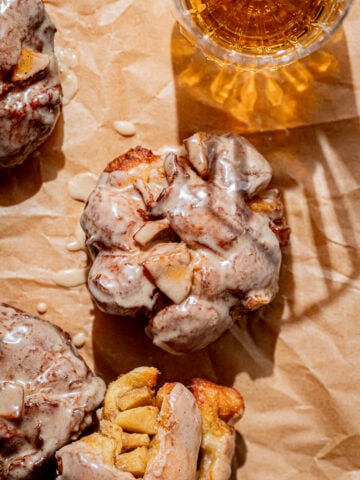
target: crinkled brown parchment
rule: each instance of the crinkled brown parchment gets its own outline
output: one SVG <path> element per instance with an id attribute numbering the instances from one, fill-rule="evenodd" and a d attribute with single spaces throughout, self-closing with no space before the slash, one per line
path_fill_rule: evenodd
<path id="1" fill-rule="evenodd" d="M 163 379 L 188 380 L 195 375 L 238 387 L 246 400 L 246 414 L 239 424 L 234 478 L 249 480 L 360 480 L 360 430 L 358 416 L 360 401 L 360 328 L 358 319 L 360 308 L 360 213 L 360 131 L 359 122 L 360 100 L 360 4 L 356 1 L 344 27 L 326 47 L 299 63 L 275 72 L 253 74 L 216 66 L 203 59 L 180 35 L 166 0 L 49 0 L 46 6 L 57 26 L 56 47 L 72 51 L 76 58 L 71 70 L 78 80 L 77 93 L 64 108 L 62 117 L 48 143 L 21 167 L 0 174 L 0 278 L 1 300 L 34 313 L 40 301 L 49 305 L 45 317 L 72 333 L 85 332 L 87 341 L 81 353 L 106 381 L 138 365 L 151 364 L 163 371 Z M 231 331 L 204 351 L 176 358 L 153 347 L 138 321 L 108 317 L 94 309 L 85 285 L 68 288 L 57 286 L 53 279 L 54 272 L 86 266 L 86 252 L 71 252 L 65 247 L 73 238 L 83 205 L 70 197 L 67 184 L 78 172 L 100 173 L 108 161 L 138 143 L 156 150 L 164 145 L 174 145 L 197 130 L 232 131 L 246 135 L 272 163 L 275 183 L 283 190 L 288 220 L 292 230 L 291 245 L 285 249 L 279 294 L 274 303 Z M 112 128 L 115 120 L 130 120 L 136 127 L 136 136 L 124 138 Z"/>

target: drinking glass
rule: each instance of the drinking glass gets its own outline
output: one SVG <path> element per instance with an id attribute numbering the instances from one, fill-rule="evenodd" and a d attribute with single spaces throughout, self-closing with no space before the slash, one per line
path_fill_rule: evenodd
<path id="1" fill-rule="evenodd" d="M 320 48 L 335 32 L 340 26 L 349 10 L 353 0 L 172 0 L 176 17 L 181 26 L 182 33 L 194 44 L 200 47 L 205 55 L 222 64 L 232 63 L 247 70 L 257 70 L 263 68 L 275 68 L 292 63 Z"/>

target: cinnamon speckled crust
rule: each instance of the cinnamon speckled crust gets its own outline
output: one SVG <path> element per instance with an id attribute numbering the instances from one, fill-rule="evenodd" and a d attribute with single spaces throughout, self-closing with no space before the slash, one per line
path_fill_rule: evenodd
<path id="1" fill-rule="evenodd" d="M 41 0 L 4 0 L 1 5 L 0 20 L 0 35 L 1 39 L 0 48 L 0 168 L 12 167 L 21 163 L 50 135 L 61 111 L 62 93 L 57 63 L 54 53 L 54 36 L 56 29 L 47 14 Z M 18 67 L 23 49 L 38 54 L 43 54 L 48 60 L 39 70 L 23 79 L 14 80 L 14 73 Z"/>
<path id="2" fill-rule="evenodd" d="M 238 313 L 254 310 L 271 301 L 277 293 L 281 256 L 280 245 L 286 244 L 289 231 L 284 218 L 283 207 L 278 190 L 267 188 L 272 176 L 271 167 L 263 156 L 244 138 L 233 135 L 218 136 L 204 133 L 197 133 L 185 141 L 186 156 L 171 154 L 162 159 L 143 147 L 133 149 L 111 162 L 100 177 L 96 188 L 90 195 L 81 219 L 87 244 L 94 256 L 94 261 L 88 277 L 89 289 L 98 307 L 108 313 L 119 315 L 135 315 L 140 312 L 150 318 L 146 331 L 156 345 L 172 353 L 186 353 L 203 348 L 224 333 L 232 324 L 234 311 Z"/>
<path id="3" fill-rule="evenodd" d="M 56 450 L 72 440 L 76 439 L 93 421 L 93 412 L 102 402 L 105 390 L 105 383 L 92 373 L 77 352 L 68 334 L 49 322 L 6 305 L 0 303 L 0 480 L 8 480 L 50 478 L 40 473 L 43 466 L 54 454 Z"/>

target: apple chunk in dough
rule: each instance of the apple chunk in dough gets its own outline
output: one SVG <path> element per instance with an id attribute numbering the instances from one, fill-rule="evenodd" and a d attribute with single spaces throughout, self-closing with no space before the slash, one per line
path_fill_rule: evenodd
<path id="1" fill-rule="evenodd" d="M 191 290 L 193 273 L 191 265 L 191 255 L 189 250 L 184 245 L 180 245 L 171 251 L 167 250 L 163 252 L 155 253 L 151 255 L 145 260 L 143 265 L 150 274 L 157 287 L 169 298 L 176 304 L 181 303 L 189 294 Z"/>
<path id="2" fill-rule="evenodd" d="M 160 220 L 158 221 L 150 221 L 146 223 L 135 233 L 134 238 L 137 243 L 143 247 L 148 246 L 156 237 L 160 233 L 170 229 L 169 221 L 165 220 Z"/>

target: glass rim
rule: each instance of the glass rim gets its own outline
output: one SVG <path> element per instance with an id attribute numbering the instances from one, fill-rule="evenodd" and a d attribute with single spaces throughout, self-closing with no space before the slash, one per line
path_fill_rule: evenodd
<path id="1" fill-rule="evenodd" d="M 268 54 L 264 53 L 254 54 L 229 48 L 216 42 L 208 35 L 204 34 L 201 28 L 193 18 L 188 7 L 185 4 L 185 0 L 171 0 L 175 10 L 175 15 L 179 23 L 184 35 L 193 45 L 197 46 L 203 51 L 204 55 L 221 64 L 228 64 L 241 67 L 251 70 L 262 68 L 276 68 L 290 64 L 312 53 L 317 50 L 327 42 L 336 32 L 340 28 L 352 5 L 355 0 L 344 0 L 340 2 L 344 6 L 336 15 L 333 22 L 325 29 L 318 28 L 307 38 L 309 45 L 295 44 L 289 43 L 289 47 L 281 49 L 275 53 Z"/>

